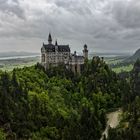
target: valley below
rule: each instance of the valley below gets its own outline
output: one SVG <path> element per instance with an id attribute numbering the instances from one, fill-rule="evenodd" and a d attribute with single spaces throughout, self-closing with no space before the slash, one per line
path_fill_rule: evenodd
<path id="1" fill-rule="evenodd" d="M 34 65 L 42 60 L 40 60 L 40 55 L 38 54 L 21 53 L 17 55 L 17 53 L 14 57 L 14 54 L 8 56 L 9 52 L 8 54 L 0 54 L 0 70 L 6 71 L 10 71 L 14 69 L 15 68 L 19 68 L 28 67 Z M 119 73 L 123 72 L 127 72 L 131 71 L 133 67 L 133 63 L 124 63 L 123 61 L 131 56 L 129 55 L 131 54 L 117 54 L 105 53 L 101 53 L 93 54 L 95 53 L 91 54 L 93 53 L 89 54 L 89 59 L 92 59 L 93 56 L 97 56 L 104 57 L 105 62 L 111 67 L 114 72 Z"/>
<path id="2" fill-rule="evenodd" d="M 0 58 L 0 70 L 7 71 L 11 71 L 15 68 L 19 68 L 28 67 L 34 65 L 38 62 L 40 62 L 40 57 L 35 55 L 36 56 L 23 56 L 9 57 Z"/>

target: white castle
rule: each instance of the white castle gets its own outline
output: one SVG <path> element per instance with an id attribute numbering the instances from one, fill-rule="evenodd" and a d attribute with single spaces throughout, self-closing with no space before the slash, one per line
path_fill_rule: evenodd
<path id="1" fill-rule="evenodd" d="M 41 49 L 41 64 L 46 70 L 50 68 L 51 67 L 55 67 L 59 65 L 63 64 L 69 69 L 75 73 L 81 73 L 82 70 L 85 62 L 85 59 L 88 59 L 88 54 L 87 45 L 84 45 L 83 54 L 82 56 L 77 55 L 76 52 L 76 50 L 72 55 L 69 45 L 58 45 L 57 41 L 56 40 L 55 44 L 56 45 L 52 44 L 52 39 L 51 34 L 49 34 L 48 39 L 48 44 L 44 44 L 43 42 L 43 45 Z"/>

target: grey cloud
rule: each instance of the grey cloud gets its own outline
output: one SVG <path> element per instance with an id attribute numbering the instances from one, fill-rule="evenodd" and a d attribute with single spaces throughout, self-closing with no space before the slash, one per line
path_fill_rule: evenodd
<path id="1" fill-rule="evenodd" d="M 76 49 L 81 48 L 84 43 L 89 44 L 90 49 L 95 51 L 102 50 L 111 50 L 118 51 L 123 48 L 125 52 L 125 50 L 131 50 L 137 48 L 139 43 L 140 29 L 139 31 L 140 23 L 140 6 L 138 0 L 75 0 L 34 0 L 23 0 L 12 0 L 12 4 L 9 3 L 8 0 L 0 0 L 0 37 L 2 38 L 11 37 L 13 42 L 15 41 L 15 47 L 13 44 L 13 48 L 18 47 L 16 42 L 18 38 L 18 45 L 21 40 L 21 46 L 25 47 L 23 40 L 26 40 L 26 45 L 28 42 L 30 46 L 37 48 L 41 47 L 35 45 L 40 43 L 40 42 L 47 41 L 48 32 L 52 32 L 54 39 L 58 37 L 58 42 L 66 43 L 72 45 L 72 49 Z M 41 41 L 35 44 L 35 39 Z M 41 5 L 37 5 L 36 2 L 40 3 Z M 1 15 L 4 13 L 6 15 Z M 20 20 L 25 19 L 26 20 Z"/>
<path id="2" fill-rule="evenodd" d="M 0 11 L 6 13 L 6 14 L 10 14 L 12 17 L 12 14 L 18 16 L 16 17 L 23 18 L 24 20 L 25 16 L 24 13 L 24 9 L 22 9 L 22 7 L 20 5 L 18 0 L 11 0 L 11 2 L 10 2 L 7 0 L 0 0 Z"/>
<path id="3" fill-rule="evenodd" d="M 87 5 L 86 0 L 84 5 L 83 2 L 84 4 L 83 0 L 79 1 L 80 0 L 74 1 L 76 0 L 69 0 L 65 1 L 61 0 L 56 0 L 55 3 L 58 7 L 61 7 L 69 11 L 69 12 L 73 12 L 79 15 L 87 15 L 88 14 L 89 15 L 90 14 L 91 16 L 92 12 L 88 6 L 90 5 Z"/>
<path id="4" fill-rule="evenodd" d="M 125 28 L 140 28 L 140 1 L 138 0 L 128 0 L 130 1 L 124 0 L 119 0 L 111 2 L 111 4 L 107 4 L 109 5 L 105 8 L 109 9 L 106 11 L 110 11 L 107 13 L 111 13 L 111 15 L 115 18 L 117 22 Z"/>

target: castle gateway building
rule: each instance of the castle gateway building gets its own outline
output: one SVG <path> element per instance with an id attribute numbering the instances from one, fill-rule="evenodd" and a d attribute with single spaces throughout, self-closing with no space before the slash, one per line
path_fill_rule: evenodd
<path id="1" fill-rule="evenodd" d="M 72 55 L 69 45 L 58 45 L 57 40 L 54 45 L 52 42 L 52 39 L 51 34 L 49 34 L 48 39 L 48 44 L 44 44 L 43 42 L 43 45 L 41 49 L 41 64 L 46 70 L 50 68 L 51 67 L 55 67 L 59 65 L 63 64 L 67 67 L 66 68 L 70 69 L 75 73 L 81 73 L 81 71 L 85 62 L 85 59 L 88 59 L 88 54 L 87 45 L 84 45 L 83 55 L 81 56 L 77 55 L 76 52 L 76 50 Z"/>

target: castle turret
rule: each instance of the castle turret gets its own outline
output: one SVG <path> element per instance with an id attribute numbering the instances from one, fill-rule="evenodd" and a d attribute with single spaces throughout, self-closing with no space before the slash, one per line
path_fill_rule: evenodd
<path id="1" fill-rule="evenodd" d="M 75 50 L 74 52 L 74 56 L 76 56 L 77 55 Z"/>
<path id="2" fill-rule="evenodd" d="M 56 39 L 55 46 L 58 46 L 57 40 Z"/>
<path id="3" fill-rule="evenodd" d="M 56 64 L 54 65 L 58 66 L 59 61 L 58 60 L 58 44 L 56 39 L 55 46 L 55 62 Z"/>
<path id="4" fill-rule="evenodd" d="M 52 38 L 50 32 L 48 38 L 48 43 L 51 44 L 52 44 Z"/>
<path id="5" fill-rule="evenodd" d="M 86 43 L 84 46 L 83 55 L 85 59 L 88 59 L 88 51 Z"/>

